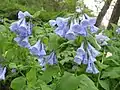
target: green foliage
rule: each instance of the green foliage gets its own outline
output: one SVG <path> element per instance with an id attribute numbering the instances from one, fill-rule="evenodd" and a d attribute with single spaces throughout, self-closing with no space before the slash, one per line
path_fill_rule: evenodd
<path id="1" fill-rule="evenodd" d="M 100 50 L 101 54 L 97 57 L 97 61 L 95 63 L 97 68 L 98 66 L 100 73 L 95 75 L 85 73 L 85 71 L 86 65 L 77 65 L 73 61 L 76 54 L 76 51 L 78 47 L 80 47 L 81 42 L 84 40 L 81 36 L 76 39 L 75 41 L 62 38 L 54 33 L 54 28 L 51 28 L 48 23 L 46 23 L 49 19 L 54 19 L 59 16 L 64 16 L 69 14 L 72 12 L 74 12 L 76 0 L 64 0 L 64 3 L 60 0 L 7 0 L 3 0 L 5 1 L 1 1 L 0 14 L 1 17 L 6 17 L 8 18 L 3 18 L 4 22 L 1 23 L 0 28 L 0 61 L 2 65 L 7 67 L 7 70 L 6 79 L 4 82 L 0 81 L 1 87 L 3 83 L 4 84 L 10 84 L 10 88 L 14 90 L 119 90 L 120 86 L 120 39 L 120 35 L 118 35 L 114 30 L 118 27 L 117 26 L 113 24 L 113 30 L 105 30 L 104 32 L 111 40 L 109 41 L 107 46 L 99 46 L 99 45 L 95 39 L 95 37 L 91 36 L 85 39 L 89 41 L 97 50 Z M 27 10 L 31 13 L 36 13 L 34 14 L 33 15 L 33 23 L 35 26 L 33 29 L 33 35 L 31 35 L 29 40 L 32 46 L 37 40 L 41 40 L 45 45 L 47 53 L 47 56 L 51 51 L 55 50 L 58 60 L 58 64 L 53 66 L 46 65 L 45 71 L 41 70 L 42 67 L 39 64 L 36 57 L 30 54 L 29 50 L 25 48 L 19 47 L 15 41 L 14 42 L 14 37 L 16 37 L 16 35 L 11 32 L 10 31 L 8 27 L 9 27 L 11 22 L 14 22 L 8 19 L 17 19 L 15 18 L 19 9 L 23 11 Z M 106 57 L 107 52 L 113 53 L 112 54 L 112 56 Z M 90 13 L 89 9 L 85 8 L 83 12 Z M 12 68 L 16 70 L 16 72 L 11 72 Z M 82 2 L 81 3 L 82 5 L 84 6 Z"/>
<path id="2" fill-rule="evenodd" d="M 26 83 L 26 79 L 25 78 L 21 76 L 22 77 L 18 77 L 14 79 L 11 83 L 11 88 L 14 90 L 24 90 Z"/>

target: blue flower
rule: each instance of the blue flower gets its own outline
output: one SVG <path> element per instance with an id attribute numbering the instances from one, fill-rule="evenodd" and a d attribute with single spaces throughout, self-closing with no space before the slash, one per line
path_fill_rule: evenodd
<path id="1" fill-rule="evenodd" d="M 62 28 L 66 26 L 67 24 L 68 26 L 68 22 L 69 18 L 67 18 L 57 17 L 56 19 L 56 23 L 58 27 Z"/>
<path id="2" fill-rule="evenodd" d="M 82 27 L 86 27 L 87 28 L 89 24 L 89 20 L 87 19 L 83 19 L 83 21 L 82 19 L 80 23 Z"/>
<path id="3" fill-rule="evenodd" d="M 11 31 L 16 33 L 16 35 L 18 31 L 17 31 L 19 28 L 20 23 L 21 25 L 22 20 L 22 19 L 15 22 L 12 23 L 10 27 L 10 29 Z"/>
<path id="4" fill-rule="evenodd" d="M 54 32 L 61 37 L 67 38 L 65 37 L 67 32 L 68 32 L 69 28 L 68 22 L 69 20 L 69 18 L 67 18 L 57 17 L 56 20 L 50 20 L 49 22 L 51 26 L 56 26 L 56 28 Z"/>
<path id="5" fill-rule="evenodd" d="M 39 56 L 38 61 L 40 65 L 40 66 L 44 67 L 46 65 L 46 61 L 45 61 L 44 57 L 40 57 Z"/>
<path id="6" fill-rule="evenodd" d="M 83 64 L 87 64 L 88 62 L 88 57 L 87 52 L 85 52 L 84 57 L 82 62 Z"/>
<path id="7" fill-rule="evenodd" d="M 74 62 L 78 63 L 76 64 L 80 64 L 84 61 L 85 57 L 85 53 L 86 55 L 84 48 L 84 43 L 82 43 L 80 47 L 80 48 L 77 49 L 77 53 L 74 59 Z"/>
<path id="8" fill-rule="evenodd" d="M 0 80 L 5 80 L 6 67 L 4 68 L 3 69 L 0 65 Z"/>
<path id="9" fill-rule="evenodd" d="M 96 26 L 94 26 L 96 22 L 96 19 L 94 18 L 89 17 L 87 14 L 85 14 L 83 15 L 83 21 L 81 22 L 82 26 L 84 26 L 90 28 L 91 33 L 96 33 L 98 31 L 98 28 Z M 84 22 L 83 22 L 84 21 Z"/>
<path id="10" fill-rule="evenodd" d="M 66 34 L 65 37 L 66 38 L 69 40 L 74 40 L 76 37 L 77 36 L 74 32 L 72 28 L 73 26 L 73 22 L 71 22 L 70 28 Z"/>
<path id="11" fill-rule="evenodd" d="M 27 48 L 30 48 L 30 44 L 28 40 L 28 37 L 23 38 L 21 37 L 17 37 L 13 39 L 18 43 L 19 46 Z"/>
<path id="12" fill-rule="evenodd" d="M 72 28 L 73 32 L 78 35 L 87 36 L 87 31 L 86 27 L 81 26 L 83 25 L 78 24 L 74 24 Z"/>
<path id="13" fill-rule="evenodd" d="M 36 44 L 30 47 L 30 50 L 31 54 L 35 55 L 40 57 L 46 55 L 45 49 L 43 44 L 42 42 L 41 44 L 39 39 Z"/>
<path id="14" fill-rule="evenodd" d="M 49 22 L 50 26 L 54 27 L 56 25 L 56 21 L 54 20 L 49 20 Z"/>
<path id="15" fill-rule="evenodd" d="M 31 23 L 27 23 L 28 26 L 27 29 L 28 36 L 32 34 L 32 30 L 33 26 Z"/>
<path id="16" fill-rule="evenodd" d="M 91 33 L 96 33 L 98 30 L 99 29 L 95 26 L 90 26 L 90 29 Z"/>
<path id="17" fill-rule="evenodd" d="M 87 73 L 91 73 L 95 74 L 99 73 L 99 72 L 94 63 L 88 63 L 88 65 L 86 71 Z"/>
<path id="18" fill-rule="evenodd" d="M 24 38 L 30 35 L 31 35 L 32 31 L 32 24 L 31 23 L 27 23 L 25 19 L 26 18 L 22 19 L 16 22 L 13 22 L 10 27 L 10 30 L 14 32 L 21 37 L 25 37 Z"/>
<path id="19" fill-rule="evenodd" d="M 19 11 L 18 14 L 18 18 L 21 19 L 25 18 L 26 16 L 31 17 L 33 16 L 28 12 L 26 10 L 25 12 Z"/>
<path id="20" fill-rule="evenodd" d="M 98 43 L 102 46 L 109 44 L 106 42 L 110 40 L 111 39 L 101 33 L 100 32 L 97 36 L 96 34 L 96 39 Z"/>
<path id="21" fill-rule="evenodd" d="M 55 52 L 54 51 L 50 53 L 50 54 L 47 58 L 47 63 L 51 65 L 57 64 L 57 58 Z"/>
<path id="22" fill-rule="evenodd" d="M 24 18 L 19 26 L 18 33 L 19 36 L 26 37 L 28 36 L 28 30 L 27 32 L 28 27 L 25 19 Z"/>
<path id="23" fill-rule="evenodd" d="M 88 48 L 87 49 L 89 53 L 92 57 L 95 57 L 99 55 L 101 53 L 98 51 L 88 42 Z"/>
<path id="24" fill-rule="evenodd" d="M 69 29 L 69 28 L 70 27 L 66 26 L 62 28 L 58 27 L 55 29 L 55 33 L 60 36 L 63 37 L 65 37 L 66 34 Z"/>

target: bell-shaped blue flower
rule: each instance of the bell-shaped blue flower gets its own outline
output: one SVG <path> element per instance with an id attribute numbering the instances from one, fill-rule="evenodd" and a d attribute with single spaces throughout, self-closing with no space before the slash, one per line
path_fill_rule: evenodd
<path id="1" fill-rule="evenodd" d="M 51 65 L 57 64 L 57 58 L 55 52 L 54 51 L 50 53 L 50 54 L 47 58 L 47 63 Z"/>
<path id="2" fill-rule="evenodd" d="M 59 27 L 58 26 L 55 30 L 55 33 L 60 36 L 65 38 L 65 36 L 67 32 L 69 29 L 69 27 L 67 26 L 65 26 L 61 28 Z"/>
<path id="3" fill-rule="evenodd" d="M 86 27 L 84 27 L 81 25 L 77 23 L 75 23 L 72 27 L 73 32 L 78 35 L 85 36 L 87 36 L 87 31 Z"/>
<path id="4" fill-rule="evenodd" d="M 28 36 L 28 30 L 27 32 L 28 27 L 25 19 L 23 19 L 19 27 L 19 28 L 18 32 L 19 36 L 26 37 Z"/>
<path id="5" fill-rule="evenodd" d="M 66 26 L 68 23 L 69 18 L 67 18 L 57 17 L 56 19 L 56 23 L 58 27 L 62 28 Z"/>
<path id="6" fill-rule="evenodd" d="M 99 72 L 94 63 L 88 63 L 88 67 L 87 65 L 86 71 L 87 73 L 91 73 L 95 74 L 99 73 Z"/>
<path id="7" fill-rule="evenodd" d="M 100 32 L 97 36 L 96 34 L 96 39 L 98 43 L 102 46 L 109 44 L 106 42 L 110 40 L 111 39 L 101 33 Z"/>
<path id="8" fill-rule="evenodd" d="M 18 43 L 19 46 L 27 48 L 30 48 L 30 44 L 28 40 L 28 37 L 23 38 L 21 37 L 17 37 L 13 39 Z"/>
<path id="9" fill-rule="evenodd" d="M 89 20 L 85 19 L 83 19 L 83 21 L 82 19 L 80 23 L 82 27 L 88 27 L 89 23 Z"/>
<path id="10" fill-rule="evenodd" d="M 44 57 L 40 57 L 39 56 L 38 61 L 40 65 L 40 66 L 44 67 L 46 65 L 46 61 L 45 61 Z"/>
<path id="11" fill-rule="evenodd" d="M 28 12 L 26 10 L 25 12 L 19 11 L 18 14 L 18 18 L 21 19 L 25 18 L 26 16 L 31 17 L 33 16 Z"/>
<path id="12" fill-rule="evenodd" d="M 83 61 L 81 62 L 84 64 L 88 64 L 88 57 L 87 52 L 85 52 Z"/>
<path id="13" fill-rule="evenodd" d="M 41 44 L 39 39 L 36 44 L 30 47 L 30 50 L 31 54 L 35 55 L 40 57 L 46 55 L 45 49 L 43 44 L 42 42 Z"/>
<path id="14" fill-rule="evenodd" d="M 76 34 L 74 33 L 72 28 L 73 26 L 73 22 L 71 22 L 70 28 L 66 34 L 65 37 L 66 38 L 69 40 L 74 40 L 76 38 Z"/>
<path id="15" fill-rule="evenodd" d="M 96 22 L 96 18 L 92 18 L 90 17 L 86 14 L 83 15 L 83 20 L 81 21 L 81 25 L 85 27 L 88 27 L 90 28 L 91 33 L 96 33 L 98 30 L 99 29 L 95 26 L 94 26 Z M 86 29 L 87 29 L 88 28 L 86 28 Z"/>
<path id="16" fill-rule="evenodd" d="M 88 41 L 88 48 L 87 49 L 89 53 L 90 51 L 90 54 L 94 57 L 98 56 L 100 53 L 101 52 L 97 51 Z"/>
<path id="17" fill-rule="evenodd" d="M 81 64 L 83 61 L 85 57 L 85 53 L 86 55 L 84 48 L 84 43 L 82 43 L 80 47 L 80 48 L 77 49 L 77 53 L 74 59 L 74 62 L 78 63 L 76 64 Z"/>
<path id="18" fill-rule="evenodd" d="M 12 23 L 10 27 L 9 27 L 11 31 L 16 33 L 17 35 L 18 33 L 20 23 L 21 25 L 22 20 L 22 19 L 15 22 Z"/>
<path id="19" fill-rule="evenodd" d="M 7 67 L 4 68 L 0 67 L 0 80 L 5 80 L 6 68 Z"/>
<path id="20" fill-rule="evenodd" d="M 33 26 L 31 23 L 27 23 L 27 30 L 28 36 L 32 34 L 32 30 Z"/>
<path id="21" fill-rule="evenodd" d="M 90 26 L 90 29 L 91 33 L 96 33 L 98 30 L 99 29 L 95 26 Z"/>

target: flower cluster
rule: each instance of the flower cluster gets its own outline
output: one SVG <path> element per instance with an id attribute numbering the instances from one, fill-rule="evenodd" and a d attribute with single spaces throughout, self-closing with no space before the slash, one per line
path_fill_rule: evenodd
<path id="1" fill-rule="evenodd" d="M 95 59 L 97 55 L 98 57 L 99 53 L 88 41 L 87 48 L 84 47 L 84 43 L 82 43 L 80 47 L 77 49 L 77 53 L 74 59 L 74 63 L 75 62 L 80 65 L 81 63 L 86 64 L 87 64 L 87 67 L 86 72 L 95 74 L 99 72 L 95 66 L 94 62 L 97 60 Z"/>
<path id="2" fill-rule="evenodd" d="M 67 18 L 57 17 L 56 20 L 50 20 L 49 22 L 52 27 L 56 27 L 55 32 L 56 34 L 69 40 L 73 40 L 77 38 L 75 37 L 80 35 L 85 37 L 88 36 L 88 32 L 90 32 L 87 30 L 90 30 L 91 33 L 96 33 L 98 30 L 99 29 L 95 26 L 94 25 L 96 21 L 96 20 L 95 18 L 91 18 L 86 14 L 84 14 L 82 18 L 82 20 L 79 20 L 75 19 L 71 20 L 71 18 Z M 70 26 L 69 24 L 70 22 Z"/>
<path id="3" fill-rule="evenodd" d="M 32 17 L 27 11 L 23 13 L 23 12 L 20 11 L 18 14 L 18 18 L 19 20 L 15 22 L 12 23 L 10 27 L 10 30 L 18 35 L 17 36 L 17 37 L 13 39 L 18 43 L 19 46 L 27 48 L 30 48 L 30 45 L 28 41 L 28 37 L 31 35 L 32 31 L 32 24 L 30 22 L 26 22 L 26 18 L 24 17 Z"/>
<path id="4" fill-rule="evenodd" d="M 98 30 L 99 29 L 95 26 L 93 25 L 96 23 L 96 19 L 94 18 L 89 17 L 87 14 L 84 14 L 81 21 L 79 18 L 79 20 L 77 19 L 69 18 L 65 18 L 57 17 L 56 20 L 50 20 L 49 22 L 52 27 L 55 27 L 55 32 L 56 34 L 69 40 L 73 40 L 76 39 L 77 36 L 83 36 L 85 39 L 88 35 L 89 38 L 89 33 L 92 34 L 96 33 Z M 83 42 L 81 45 L 82 46 L 77 49 L 77 53 L 75 57 L 74 62 L 75 62 L 80 65 L 81 63 L 86 64 L 87 64 L 87 67 L 86 72 L 95 74 L 99 72 L 95 66 L 94 62 L 97 60 L 95 59 L 96 57 L 99 53 L 88 41 L 87 44 L 87 48 L 83 47 L 85 46 Z"/>
<path id="5" fill-rule="evenodd" d="M 35 43 L 32 47 L 30 44 L 28 38 L 29 40 L 29 37 L 32 33 L 32 24 L 29 20 L 29 22 L 26 22 L 26 17 L 32 18 L 31 17 L 33 16 L 26 11 L 25 12 L 19 11 L 18 15 L 18 19 L 20 20 L 17 21 L 12 23 L 10 27 L 10 30 L 18 35 L 17 36 L 17 37 L 13 39 L 18 43 L 18 45 L 22 47 L 27 48 L 29 49 L 31 54 L 37 56 L 38 60 L 38 61 L 43 68 L 45 67 L 46 63 L 50 64 L 51 65 L 56 64 L 57 60 L 55 52 L 52 52 L 49 56 L 49 57 L 44 55 L 46 55 L 45 47 L 43 43 L 42 42 L 41 43 L 39 39 L 36 43 L 36 45 Z M 49 58 L 46 58 L 47 57 Z M 47 59 L 44 59 L 45 58 Z"/>

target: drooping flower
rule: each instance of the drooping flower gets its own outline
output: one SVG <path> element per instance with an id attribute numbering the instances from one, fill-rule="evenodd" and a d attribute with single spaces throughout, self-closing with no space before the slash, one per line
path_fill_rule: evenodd
<path id="1" fill-rule="evenodd" d="M 6 67 L 3 67 L 5 68 L 0 67 L 0 80 L 5 80 Z"/>
<path id="2" fill-rule="evenodd" d="M 87 31 L 86 27 L 83 26 L 77 23 L 73 25 L 72 29 L 75 34 L 83 36 L 87 36 Z"/>
<path id="3" fill-rule="evenodd" d="M 110 40 L 111 39 L 101 33 L 100 32 L 97 36 L 96 34 L 96 39 L 101 46 L 107 45 L 108 43 L 106 42 Z"/>
<path id="4" fill-rule="evenodd" d="M 87 67 L 86 70 L 87 73 L 91 73 L 95 74 L 99 73 L 99 72 L 94 63 L 89 62 Z"/>
<path id="5" fill-rule="evenodd" d="M 17 35 L 18 33 L 18 31 L 17 31 L 19 28 L 20 23 L 21 25 L 22 20 L 23 19 L 19 20 L 15 22 L 12 23 L 10 27 L 10 29 L 11 31 L 16 33 Z"/>
<path id="6" fill-rule="evenodd" d="M 26 16 L 31 17 L 33 16 L 28 12 L 26 10 L 25 12 L 19 11 L 18 14 L 18 18 L 21 19 L 25 18 Z"/>
<path id="7" fill-rule="evenodd" d="M 95 63 L 96 59 L 95 57 L 100 54 L 99 53 L 97 50 L 96 51 L 94 47 L 93 47 L 88 43 L 87 51 L 88 53 L 88 61 L 87 65 L 86 72 L 96 74 L 99 72 L 95 66 L 94 61 Z"/>
<path id="8" fill-rule="evenodd" d="M 27 23 L 25 19 L 24 18 L 19 26 L 18 33 L 19 36 L 26 37 L 28 36 L 28 31 L 27 30 L 28 28 Z"/>
<path id="9" fill-rule="evenodd" d="M 30 34 L 31 36 L 32 30 L 32 25 L 31 24 L 26 22 L 25 18 L 16 22 L 13 22 L 10 27 L 10 30 L 14 32 L 21 37 L 25 37 L 24 38 L 29 36 Z"/>
<path id="10" fill-rule="evenodd" d="M 50 54 L 47 58 L 47 63 L 51 65 L 57 64 L 57 58 L 55 52 L 54 51 L 50 53 Z"/>
<path id="11" fill-rule="evenodd" d="M 88 42 L 88 48 L 87 49 L 89 54 L 93 57 L 95 57 L 99 55 L 101 53 L 98 51 Z"/>
<path id="12" fill-rule="evenodd" d="M 87 64 L 88 62 L 88 57 L 87 52 L 85 52 L 83 61 L 82 62 L 83 64 Z"/>
<path id="13" fill-rule="evenodd" d="M 36 44 L 30 47 L 30 50 L 31 54 L 35 55 L 40 57 L 46 55 L 45 49 L 43 44 L 42 42 L 41 44 L 39 39 Z"/>
<path id="14" fill-rule="evenodd" d="M 40 65 L 40 66 L 44 67 L 46 65 L 46 61 L 45 61 L 44 57 L 38 57 L 38 61 Z"/>
<path id="15" fill-rule="evenodd" d="M 74 22 L 71 22 L 70 27 L 68 31 L 65 36 L 65 38 L 67 38 L 69 40 L 75 40 L 76 36 L 76 35 L 73 30 L 72 28 L 74 24 L 72 23 Z"/>
<path id="16" fill-rule="evenodd" d="M 80 64 L 84 61 L 86 53 L 85 52 L 84 47 L 84 43 L 82 43 L 80 47 L 80 48 L 77 49 L 77 53 L 74 59 L 74 63 L 75 62 L 78 64 Z"/>
<path id="17" fill-rule="evenodd" d="M 28 37 L 23 38 L 21 37 L 17 37 L 13 39 L 18 43 L 19 46 L 27 48 L 31 48 L 29 47 L 31 46 L 28 40 Z"/>
<path id="18" fill-rule="evenodd" d="M 56 19 L 56 23 L 58 27 L 62 28 L 67 25 L 68 25 L 68 22 L 69 18 L 67 18 L 57 17 Z"/>
<path id="19" fill-rule="evenodd" d="M 54 27 L 55 25 L 56 27 L 56 28 L 54 32 L 61 37 L 67 38 L 65 36 L 69 29 L 69 25 L 68 24 L 69 18 L 67 18 L 57 17 L 56 20 L 51 20 L 49 21 L 50 25 Z"/>

